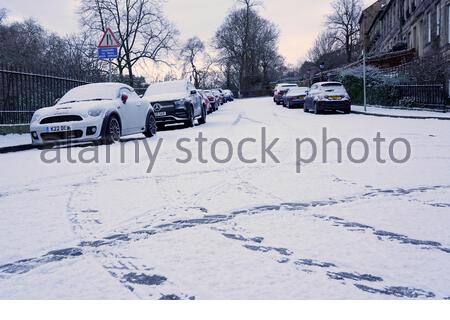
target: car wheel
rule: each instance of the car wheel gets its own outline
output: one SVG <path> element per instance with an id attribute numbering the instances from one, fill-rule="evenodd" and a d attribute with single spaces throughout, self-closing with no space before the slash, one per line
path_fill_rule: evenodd
<path id="1" fill-rule="evenodd" d="M 104 144 L 109 145 L 119 141 L 121 136 L 121 129 L 120 124 L 118 120 L 115 116 L 112 116 L 108 121 L 106 128 L 105 136 L 103 137 L 104 143 Z"/>
<path id="2" fill-rule="evenodd" d="M 189 120 L 185 121 L 185 127 L 190 128 L 194 127 L 195 126 L 194 119 L 194 114 L 192 106 L 190 106 L 188 112 L 188 114 Z"/>
<path id="3" fill-rule="evenodd" d="M 155 116 L 153 114 L 149 114 L 148 119 L 146 125 L 146 130 L 144 133 L 144 135 L 148 138 L 150 138 L 156 135 L 157 131 L 157 127 L 156 120 Z"/>
<path id="4" fill-rule="evenodd" d="M 318 115 L 320 112 L 319 110 L 316 102 L 314 102 L 314 114 Z"/>
<path id="5" fill-rule="evenodd" d="M 201 125 L 205 124 L 206 122 L 207 114 L 206 110 L 206 106 L 204 104 L 202 107 L 202 114 L 201 118 L 198 119 L 198 123 Z"/>

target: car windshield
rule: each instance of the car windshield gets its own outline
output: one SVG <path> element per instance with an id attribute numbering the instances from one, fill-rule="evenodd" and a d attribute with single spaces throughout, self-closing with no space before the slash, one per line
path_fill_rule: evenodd
<path id="1" fill-rule="evenodd" d="M 110 100 L 116 99 L 118 96 L 118 90 L 116 86 L 105 84 L 91 84 L 78 87 L 71 90 L 62 97 L 58 103 L 59 104 L 65 104 L 77 102 L 81 101 Z"/>
<path id="2" fill-rule="evenodd" d="M 182 81 L 169 81 L 171 82 L 166 82 L 154 83 L 150 85 L 145 94 L 145 96 L 146 96 L 175 93 L 185 93 L 187 89 L 186 82 Z"/>

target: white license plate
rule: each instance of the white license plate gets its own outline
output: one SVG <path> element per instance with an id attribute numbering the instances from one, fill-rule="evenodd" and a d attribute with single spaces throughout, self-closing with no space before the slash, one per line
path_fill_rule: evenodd
<path id="1" fill-rule="evenodd" d="M 62 126 L 57 126 L 47 127 L 47 132 L 56 132 L 71 131 L 71 127 L 66 125 L 60 125 Z"/>
<path id="2" fill-rule="evenodd" d="M 156 117 L 163 117 L 167 115 L 167 113 L 165 112 L 157 112 L 155 113 Z"/>

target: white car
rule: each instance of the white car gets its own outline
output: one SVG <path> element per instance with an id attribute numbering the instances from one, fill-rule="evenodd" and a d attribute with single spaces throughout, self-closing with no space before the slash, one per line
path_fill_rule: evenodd
<path id="1" fill-rule="evenodd" d="M 153 109 L 150 103 L 140 98 L 130 86 L 118 83 L 98 83 L 80 86 L 69 91 L 59 100 L 55 106 L 39 109 L 33 115 L 30 126 L 32 144 L 41 147 L 47 147 L 58 144 L 90 141 L 109 144 L 119 141 L 120 137 L 139 133 L 143 133 L 148 137 L 155 135 L 157 130 L 156 121 Z"/>
<path id="2" fill-rule="evenodd" d="M 340 111 L 349 114 L 351 111 L 351 99 L 345 88 L 342 83 L 338 82 L 320 82 L 312 85 L 305 100 L 304 109 L 305 112 L 313 111 L 316 114 L 327 111 Z"/>

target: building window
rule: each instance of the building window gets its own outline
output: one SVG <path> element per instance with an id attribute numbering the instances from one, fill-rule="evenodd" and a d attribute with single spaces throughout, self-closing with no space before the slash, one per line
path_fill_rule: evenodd
<path id="1" fill-rule="evenodd" d="M 450 43 L 450 5 L 448 5 L 447 8 L 447 31 L 448 43 Z"/>
<path id="2" fill-rule="evenodd" d="M 427 43 L 430 43 L 431 41 L 432 34 L 431 17 L 431 13 L 430 11 L 427 15 Z"/>
<path id="3" fill-rule="evenodd" d="M 441 12 L 439 3 L 436 7 L 436 35 L 439 36 L 440 36 L 441 30 Z"/>

